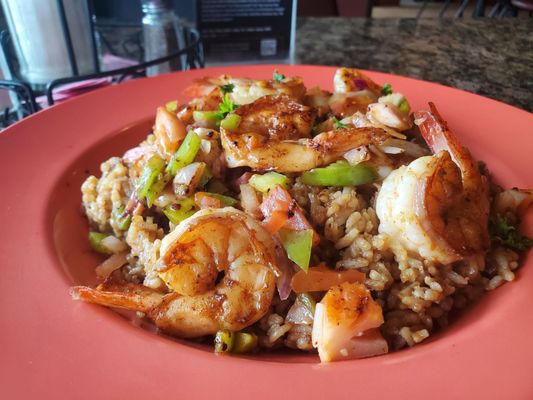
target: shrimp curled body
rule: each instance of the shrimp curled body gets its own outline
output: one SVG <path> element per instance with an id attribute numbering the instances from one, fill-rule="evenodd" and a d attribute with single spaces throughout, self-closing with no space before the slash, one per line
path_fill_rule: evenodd
<path id="1" fill-rule="evenodd" d="M 162 241 L 159 271 L 160 276 L 173 292 L 165 294 L 148 289 L 140 285 L 130 285 L 108 291 L 104 286 L 95 290 L 87 287 L 76 287 L 72 289 L 73 297 L 99 304 L 145 312 L 163 331 L 185 338 L 198 337 L 215 333 L 221 329 L 239 331 L 253 324 L 266 314 L 270 306 L 276 286 L 276 244 L 260 223 L 242 212 L 230 207 L 219 209 L 203 209 L 183 222 Z"/>
<path id="2" fill-rule="evenodd" d="M 311 139 L 310 132 L 316 115 L 314 111 L 308 107 L 299 105 L 286 96 L 266 96 L 248 105 L 240 107 L 235 113 L 241 117 L 241 122 L 237 130 L 233 131 L 221 127 L 221 144 L 224 149 L 227 165 L 232 168 L 245 166 L 258 170 L 273 170 L 286 173 L 306 171 L 341 159 L 344 154 L 352 149 L 371 144 L 381 144 L 390 136 L 381 129 L 369 127 L 361 128 L 350 127 L 345 129 L 326 131 Z"/>
<path id="3" fill-rule="evenodd" d="M 380 220 L 380 233 L 384 233 L 404 247 L 428 260 L 445 264 L 468 258 L 481 259 L 489 244 L 488 229 L 489 200 L 487 178 L 480 173 L 474 160 L 466 148 L 462 148 L 431 102 L 431 112 L 419 112 L 414 115 L 420 123 L 421 133 L 435 155 L 418 158 L 407 166 L 402 167 L 394 171 L 385 179 L 377 197 L 376 211 Z"/>

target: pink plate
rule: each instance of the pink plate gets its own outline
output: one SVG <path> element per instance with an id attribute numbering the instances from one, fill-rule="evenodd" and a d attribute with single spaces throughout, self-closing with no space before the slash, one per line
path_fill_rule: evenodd
<path id="1" fill-rule="evenodd" d="M 533 257 L 531 253 L 518 273 L 516 282 L 504 286 L 486 296 L 447 330 L 415 348 L 375 358 L 320 365 L 317 357 L 281 354 L 248 358 L 218 356 L 203 348 L 154 334 L 135 326 L 115 313 L 104 308 L 71 300 L 67 290 L 73 283 L 90 282 L 99 259 L 89 251 L 86 241 L 87 223 L 79 212 L 81 183 L 89 173 L 98 174 L 99 163 L 112 155 L 119 155 L 146 135 L 151 125 L 156 107 L 176 98 L 184 102 L 183 90 L 195 78 L 225 74 L 258 78 L 269 78 L 276 66 L 264 65 L 197 70 L 132 81 L 98 90 L 34 115 L 0 133 L 0 148 L 2 196 L 0 242 L 0 397 L 7 399 L 119 399 L 198 398 L 265 399 L 282 398 L 375 399 L 379 398 L 440 399 L 478 398 L 491 399 L 533 399 L 531 288 L 533 284 Z M 472 94 L 431 83 L 380 73 L 368 73 L 379 82 L 388 83 L 408 97 L 414 109 L 425 108 L 428 100 L 435 102 L 444 117 L 477 157 L 486 161 L 498 180 L 506 186 L 532 187 L 533 115 L 516 108 Z M 316 85 L 331 89 L 334 68 L 326 67 L 277 65 L 284 75 L 302 75 L 308 87 Z M 525 222 L 530 235 L 533 231 L 533 216 L 531 212 Z"/>

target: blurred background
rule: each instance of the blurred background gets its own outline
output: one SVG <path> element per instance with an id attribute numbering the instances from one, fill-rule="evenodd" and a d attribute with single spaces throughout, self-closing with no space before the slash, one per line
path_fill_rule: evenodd
<path id="1" fill-rule="evenodd" d="M 532 78 L 531 63 L 533 44 L 531 37 L 533 0 L 325 0 L 319 1 L 299 0 L 136 0 L 1 0 L 0 25 L 0 70 L 2 75 L 0 83 L 0 126 L 4 127 L 36 111 L 86 92 L 134 78 L 206 66 L 251 63 L 296 63 L 342 65 L 385 71 L 428 79 L 482 94 L 494 95 L 495 87 L 499 92 L 496 98 L 527 109 L 531 107 Z"/>

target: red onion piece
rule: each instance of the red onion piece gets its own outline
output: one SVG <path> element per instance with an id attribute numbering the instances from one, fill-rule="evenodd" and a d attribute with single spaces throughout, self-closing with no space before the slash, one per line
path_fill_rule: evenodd
<path id="1" fill-rule="evenodd" d="M 289 296 L 291 292 L 291 281 L 294 274 L 294 268 L 292 268 L 292 263 L 289 261 L 281 244 L 276 240 L 277 243 L 276 248 L 276 254 L 278 271 L 276 271 L 277 278 L 276 283 L 277 289 L 281 300 L 286 300 Z"/>
<path id="2" fill-rule="evenodd" d="M 361 79 L 355 79 L 354 82 L 357 87 L 359 90 L 363 90 L 367 88 L 367 85 L 365 81 Z"/>

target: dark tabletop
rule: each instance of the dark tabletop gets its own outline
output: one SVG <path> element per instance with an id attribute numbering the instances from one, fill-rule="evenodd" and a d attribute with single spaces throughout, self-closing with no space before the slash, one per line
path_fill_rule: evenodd
<path id="1" fill-rule="evenodd" d="M 533 18 L 475 19 L 419 19 L 307 18 L 299 18 L 296 41 L 296 63 L 345 66 L 382 71 L 440 83 L 486 96 L 533 112 Z"/>

